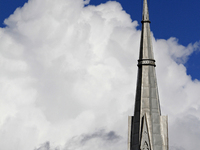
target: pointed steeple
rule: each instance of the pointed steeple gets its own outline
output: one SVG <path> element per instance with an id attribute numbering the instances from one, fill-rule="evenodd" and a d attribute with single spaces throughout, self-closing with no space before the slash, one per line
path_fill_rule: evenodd
<path id="1" fill-rule="evenodd" d="M 143 5 L 143 10 L 142 21 L 149 21 L 149 13 L 148 9 L 147 0 L 144 0 Z"/>
<path id="2" fill-rule="evenodd" d="M 131 120 L 129 124 L 129 143 L 128 150 L 141 150 L 145 149 L 152 150 L 168 150 L 168 146 L 167 117 L 165 116 L 161 116 L 160 108 L 160 104 L 159 100 L 157 83 L 155 71 L 155 67 L 156 67 L 154 58 L 153 54 L 153 50 L 151 38 L 150 26 L 149 13 L 148 9 L 147 0 L 144 0 L 143 5 L 142 28 L 141 36 L 140 49 L 138 64 L 138 69 L 137 88 L 136 92 L 135 105 L 134 115 L 128 119 Z"/>
<path id="3" fill-rule="evenodd" d="M 149 13 L 148 9 L 147 0 L 144 0 L 143 6 L 143 10 L 142 21 L 141 20 L 142 24 L 142 32 L 141 36 L 140 53 L 139 60 L 146 59 L 150 59 L 154 60 L 152 45 L 151 38 L 150 26 Z"/>

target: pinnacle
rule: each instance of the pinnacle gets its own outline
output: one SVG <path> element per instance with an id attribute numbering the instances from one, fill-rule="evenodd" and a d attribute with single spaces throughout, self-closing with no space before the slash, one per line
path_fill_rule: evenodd
<path id="1" fill-rule="evenodd" d="M 142 21 L 149 21 L 149 14 L 147 0 L 144 0 L 143 5 L 143 14 Z"/>

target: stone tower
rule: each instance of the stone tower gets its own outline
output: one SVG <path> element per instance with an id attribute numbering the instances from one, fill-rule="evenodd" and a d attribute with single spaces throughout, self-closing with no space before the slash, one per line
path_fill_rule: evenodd
<path id="1" fill-rule="evenodd" d="M 141 39 L 139 57 L 138 64 L 138 68 L 137 87 L 136 92 L 135 105 L 134 116 L 129 116 L 129 122 L 128 145 L 128 150 L 168 150 L 168 121 L 167 116 L 161 116 L 160 105 L 158 93 L 157 82 L 155 71 L 155 67 L 156 67 L 154 58 L 151 38 L 150 25 L 149 14 L 148 9 L 147 0 L 143 0 L 143 5 L 142 26 Z"/>

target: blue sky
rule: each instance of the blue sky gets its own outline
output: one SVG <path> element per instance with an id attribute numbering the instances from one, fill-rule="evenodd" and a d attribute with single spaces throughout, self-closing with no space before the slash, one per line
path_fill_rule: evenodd
<path id="1" fill-rule="evenodd" d="M 176 37 L 182 45 L 186 46 L 190 43 L 194 43 L 200 40 L 200 10 L 199 12 L 200 0 L 160 0 L 155 2 L 151 0 L 149 0 L 149 6 L 151 25 L 151 29 L 156 39 L 167 39 L 171 37 Z M 28 0 L 0 0 L 0 26 L 2 27 L 6 26 L 3 23 L 4 19 L 14 12 L 17 7 L 22 7 Z M 142 0 L 115 0 L 121 4 L 123 8 L 127 13 L 131 15 L 132 20 L 136 20 L 140 23 L 139 30 L 141 27 L 141 23 L 140 25 L 142 6 Z M 194 52 L 189 59 L 185 65 L 187 68 L 187 73 L 191 75 L 193 79 L 200 79 L 200 52 Z M 106 2 L 109 0 L 91 0 L 90 3 L 92 5 L 98 5 Z"/>

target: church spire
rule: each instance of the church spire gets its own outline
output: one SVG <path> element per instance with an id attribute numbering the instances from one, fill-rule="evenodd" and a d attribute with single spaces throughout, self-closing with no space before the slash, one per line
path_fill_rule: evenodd
<path id="1" fill-rule="evenodd" d="M 167 116 L 161 116 L 160 108 L 160 104 L 159 100 L 157 83 L 155 71 L 155 62 L 153 54 L 153 50 L 151 38 L 150 26 L 149 13 L 148 9 L 147 0 L 144 0 L 143 5 L 142 28 L 141 36 L 140 49 L 138 64 L 138 69 L 137 88 L 136 92 L 135 105 L 134 116 L 129 117 L 129 141 L 128 150 L 168 150 L 168 133 L 167 124 L 168 126 Z"/>
<path id="2" fill-rule="evenodd" d="M 147 0 L 144 0 L 143 7 L 143 12 L 142 21 L 149 21 L 149 13 L 148 9 Z"/>
<path id="3" fill-rule="evenodd" d="M 139 60 L 145 59 L 149 59 L 154 60 L 152 44 L 151 39 L 150 25 L 149 14 L 147 2 L 147 0 L 144 0 L 143 6 L 143 10 L 142 21 L 141 20 L 142 24 L 142 32 L 141 36 L 140 53 Z"/>

